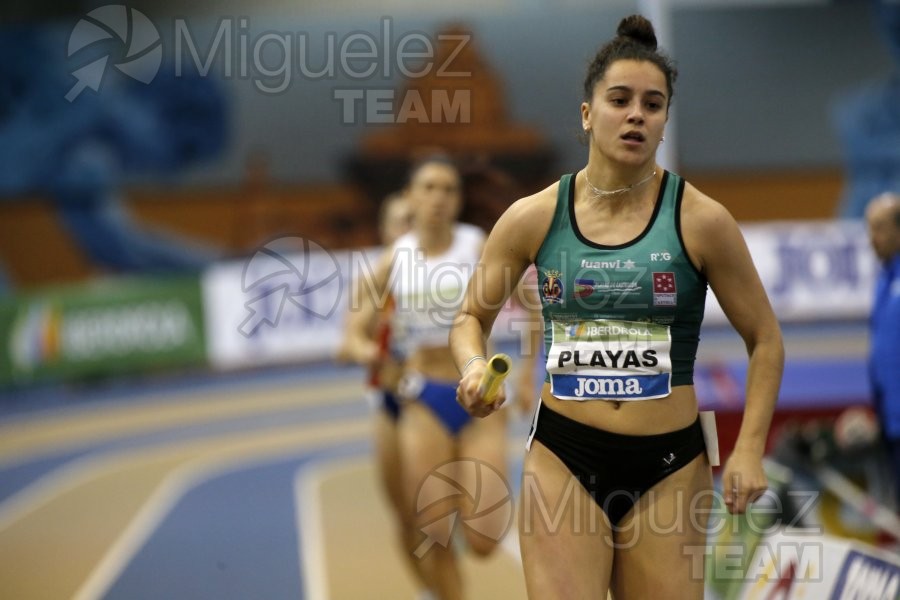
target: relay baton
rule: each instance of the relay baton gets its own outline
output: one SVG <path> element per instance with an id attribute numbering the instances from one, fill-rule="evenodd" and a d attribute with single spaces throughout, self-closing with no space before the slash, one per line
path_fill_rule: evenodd
<path id="1" fill-rule="evenodd" d="M 481 394 L 483 402 L 488 403 L 492 402 L 499 388 L 510 371 L 512 366 L 510 356 L 500 353 L 491 357 L 487 362 L 487 367 L 483 375 L 479 384 L 479 391 Z"/>

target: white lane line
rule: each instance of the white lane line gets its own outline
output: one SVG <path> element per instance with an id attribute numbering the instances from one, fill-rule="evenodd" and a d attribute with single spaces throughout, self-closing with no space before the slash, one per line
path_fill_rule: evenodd
<path id="1" fill-rule="evenodd" d="M 338 476 L 340 471 L 356 468 L 362 462 L 370 462 L 371 458 L 363 460 L 357 457 L 346 458 L 337 457 L 299 467 L 294 479 L 295 507 L 295 521 L 299 549 L 301 577 L 304 585 L 304 599 L 309 600 L 329 600 L 328 566 L 326 560 L 327 551 L 326 544 L 327 535 L 324 529 L 324 507 L 322 501 L 322 486 L 326 480 Z M 517 526 L 515 512 L 512 525 L 499 545 L 500 549 L 517 563 L 521 564 Z M 521 462 L 522 441 L 518 438 L 509 441 L 508 450 L 513 460 Z"/>
<path id="2" fill-rule="evenodd" d="M 7 497 L 0 504 L 0 533 L 21 519 L 38 510 L 55 498 L 105 473 L 110 472 L 129 462 L 141 461 L 132 454 L 113 456 L 89 456 L 74 460 L 64 466 L 54 470 Z"/>
<path id="3" fill-rule="evenodd" d="M 126 461 L 134 461 L 135 457 L 146 456 L 153 458 L 159 457 L 161 453 L 176 452 L 193 444 L 215 443 L 234 436 L 248 435 L 239 431 L 230 431 L 218 434 L 205 435 L 179 440 L 161 439 L 157 441 L 152 440 L 145 446 L 124 450 L 115 448 L 92 453 L 63 464 L 24 486 L 0 501 L 0 533 L 17 520 L 22 518 L 49 502 L 55 497 L 100 474 L 114 470 Z M 335 396 L 324 399 L 334 403 L 349 404 L 344 396 Z M 315 420 L 324 422 L 343 419 L 324 416 Z M 269 414 L 264 411 L 256 415 L 247 414 L 244 419 Z M 254 431 L 272 431 L 268 428 L 250 429 L 250 435 Z"/>
<path id="4" fill-rule="evenodd" d="M 325 559 L 327 553 L 326 542 L 327 537 L 324 527 L 324 507 L 322 503 L 322 486 L 326 480 L 340 477 L 343 472 L 357 469 L 362 465 L 370 465 L 372 461 L 371 456 L 344 456 L 336 455 L 319 461 L 301 466 L 296 472 L 294 480 L 295 506 L 295 520 L 299 550 L 301 577 L 304 583 L 304 600 L 329 600 L 328 569 Z"/>
<path id="5" fill-rule="evenodd" d="M 304 587 L 304 599 L 309 600 L 329 600 L 327 569 L 325 562 L 326 549 L 325 544 L 326 538 L 323 525 L 323 511 L 319 492 L 324 472 L 332 470 L 330 465 L 306 465 L 297 470 L 294 479 L 294 493 L 295 523 L 300 561 L 299 567 Z"/>
<path id="6" fill-rule="evenodd" d="M 144 503 L 137 514 L 106 552 L 73 597 L 74 600 L 93 600 L 102 598 L 169 513 L 189 491 L 205 482 L 228 473 L 288 456 L 296 456 L 299 451 L 311 452 L 329 442 L 348 444 L 365 439 L 369 432 L 368 420 L 362 419 L 339 425 L 342 432 L 340 440 L 330 439 L 303 441 L 301 433 L 297 435 L 297 443 L 289 446 L 262 450 L 261 454 L 252 453 L 240 454 L 240 449 L 231 455 L 198 458 L 174 470 Z"/>
<path id="7" fill-rule="evenodd" d="M 304 589 L 303 597 L 307 600 L 328 600 L 327 568 L 325 564 L 325 534 L 323 524 L 323 512 L 318 491 L 321 477 L 321 469 L 299 469 L 295 475 L 294 487 L 295 525 L 297 531 L 298 553 L 300 560 L 299 568 Z"/>
<path id="8" fill-rule="evenodd" d="M 202 469 L 201 465 L 189 465 L 178 469 L 164 479 L 109 548 L 74 595 L 72 600 L 90 600 L 102 598 L 137 553 L 180 500 L 201 477 Z"/>

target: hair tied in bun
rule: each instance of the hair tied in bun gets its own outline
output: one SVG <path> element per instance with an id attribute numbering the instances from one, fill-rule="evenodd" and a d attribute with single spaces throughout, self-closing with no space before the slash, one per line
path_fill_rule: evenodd
<path id="1" fill-rule="evenodd" d="M 639 44 L 647 47 L 651 50 L 657 50 L 657 39 L 652 25 L 650 21 L 641 15 L 632 15 L 622 19 L 618 26 L 617 33 L 620 37 L 625 37 Z"/>

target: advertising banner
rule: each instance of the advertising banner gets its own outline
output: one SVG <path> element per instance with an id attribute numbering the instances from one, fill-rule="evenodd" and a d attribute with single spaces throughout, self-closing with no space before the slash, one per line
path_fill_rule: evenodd
<path id="1" fill-rule="evenodd" d="M 870 247 L 864 223 L 857 221 L 823 221 L 819 222 L 781 222 L 742 225 L 742 230 L 752 257 L 776 315 L 783 321 L 810 321 L 820 319 L 864 319 L 869 315 L 878 267 L 877 261 Z M 705 324 L 724 324 L 728 321 L 711 292 L 707 301 Z"/>
<path id="2" fill-rule="evenodd" d="M 350 290 L 354 279 L 373 275 L 381 248 L 332 252 L 307 239 L 287 236 L 265 245 L 246 261 L 217 264 L 204 273 L 202 281 L 210 357 L 215 367 L 226 368 L 296 361 L 325 360 L 331 358 L 339 345 L 345 316 L 350 307 Z M 867 318 L 870 305 L 878 265 L 869 247 L 864 224 L 853 221 L 826 221 L 818 222 L 782 222 L 742 226 L 753 259 L 778 317 L 784 321 L 802 321 Z M 498 341 L 516 340 L 524 329 L 521 314 L 507 305 L 495 321 L 493 337 Z M 708 295 L 705 324 L 724 325 L 728 323 L 712 292 Z M 529 285 L 536 285 L 533 272 Z M 377 298 L 376 302 L 383 303 L 387 298 Z"/>
<path id="3" fill-rule="evenodd" d="M 814 536 L 783 531 L 779 531 L 765 538 L 757 548 L 749 569 L 745 574 L 746 581 L 740 599 L 745 600 L 765 600 L 776 598 L 787 600 L 815 598 L 825 600 L 847 600 L 863 598 L 878 600 L 896 600 L 900 591 L 900 557 L 854 541 L 821 534 Z"/>
<path id="4" fill-rule="evenodd" d="M 282 363 L 325 360 L 333 358 L 341 341 L 346 315 L 354 309 L 351 290 L 354 281 L 373 276 L 381 249 L 374 248 L 349 251 L 329 252 L 311 240 L 295 237 L 282 238 L 259 249 L 248 261 L 217 264 L 203 274 L 202 283 L 210 359 L 214 367 L 224 369 Z M 495 321 L 493 339 L 497 341 L 516 339 L 525 328 L 522 318 L 507 306 Z M 388 301 L 387 294 L 372 300 L 379 306 L 384 306 Z"/>
<path id="5" fill-rule="evenodd" d="M 0 302 L 0 385 L 23 384 L 38 380 L 134 372 L 163 367 L 180 367 L 205 363 L 206 356 L 199 280 L 192 278 L 148 278 L 120 279 L 116 278 L 80 285 L 60 287 L 35 293 L 18 295 Z"/>

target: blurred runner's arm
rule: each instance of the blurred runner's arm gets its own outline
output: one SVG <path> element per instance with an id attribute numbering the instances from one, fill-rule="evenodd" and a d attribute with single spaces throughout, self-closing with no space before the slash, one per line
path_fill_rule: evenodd
<path id="1" fill-rule="evenodd" d="M 337 356 L 338 360 L 373 366 L 379 355 L 378 343 L 374 338 L 374 331 L 379 313 L 383 311 L 388 297 L 387 284 L 392 262 L 393 250 L 389 249 L 380 256 L 373 272 L 366 272 L 354 281 L 343 337 Z"/>

